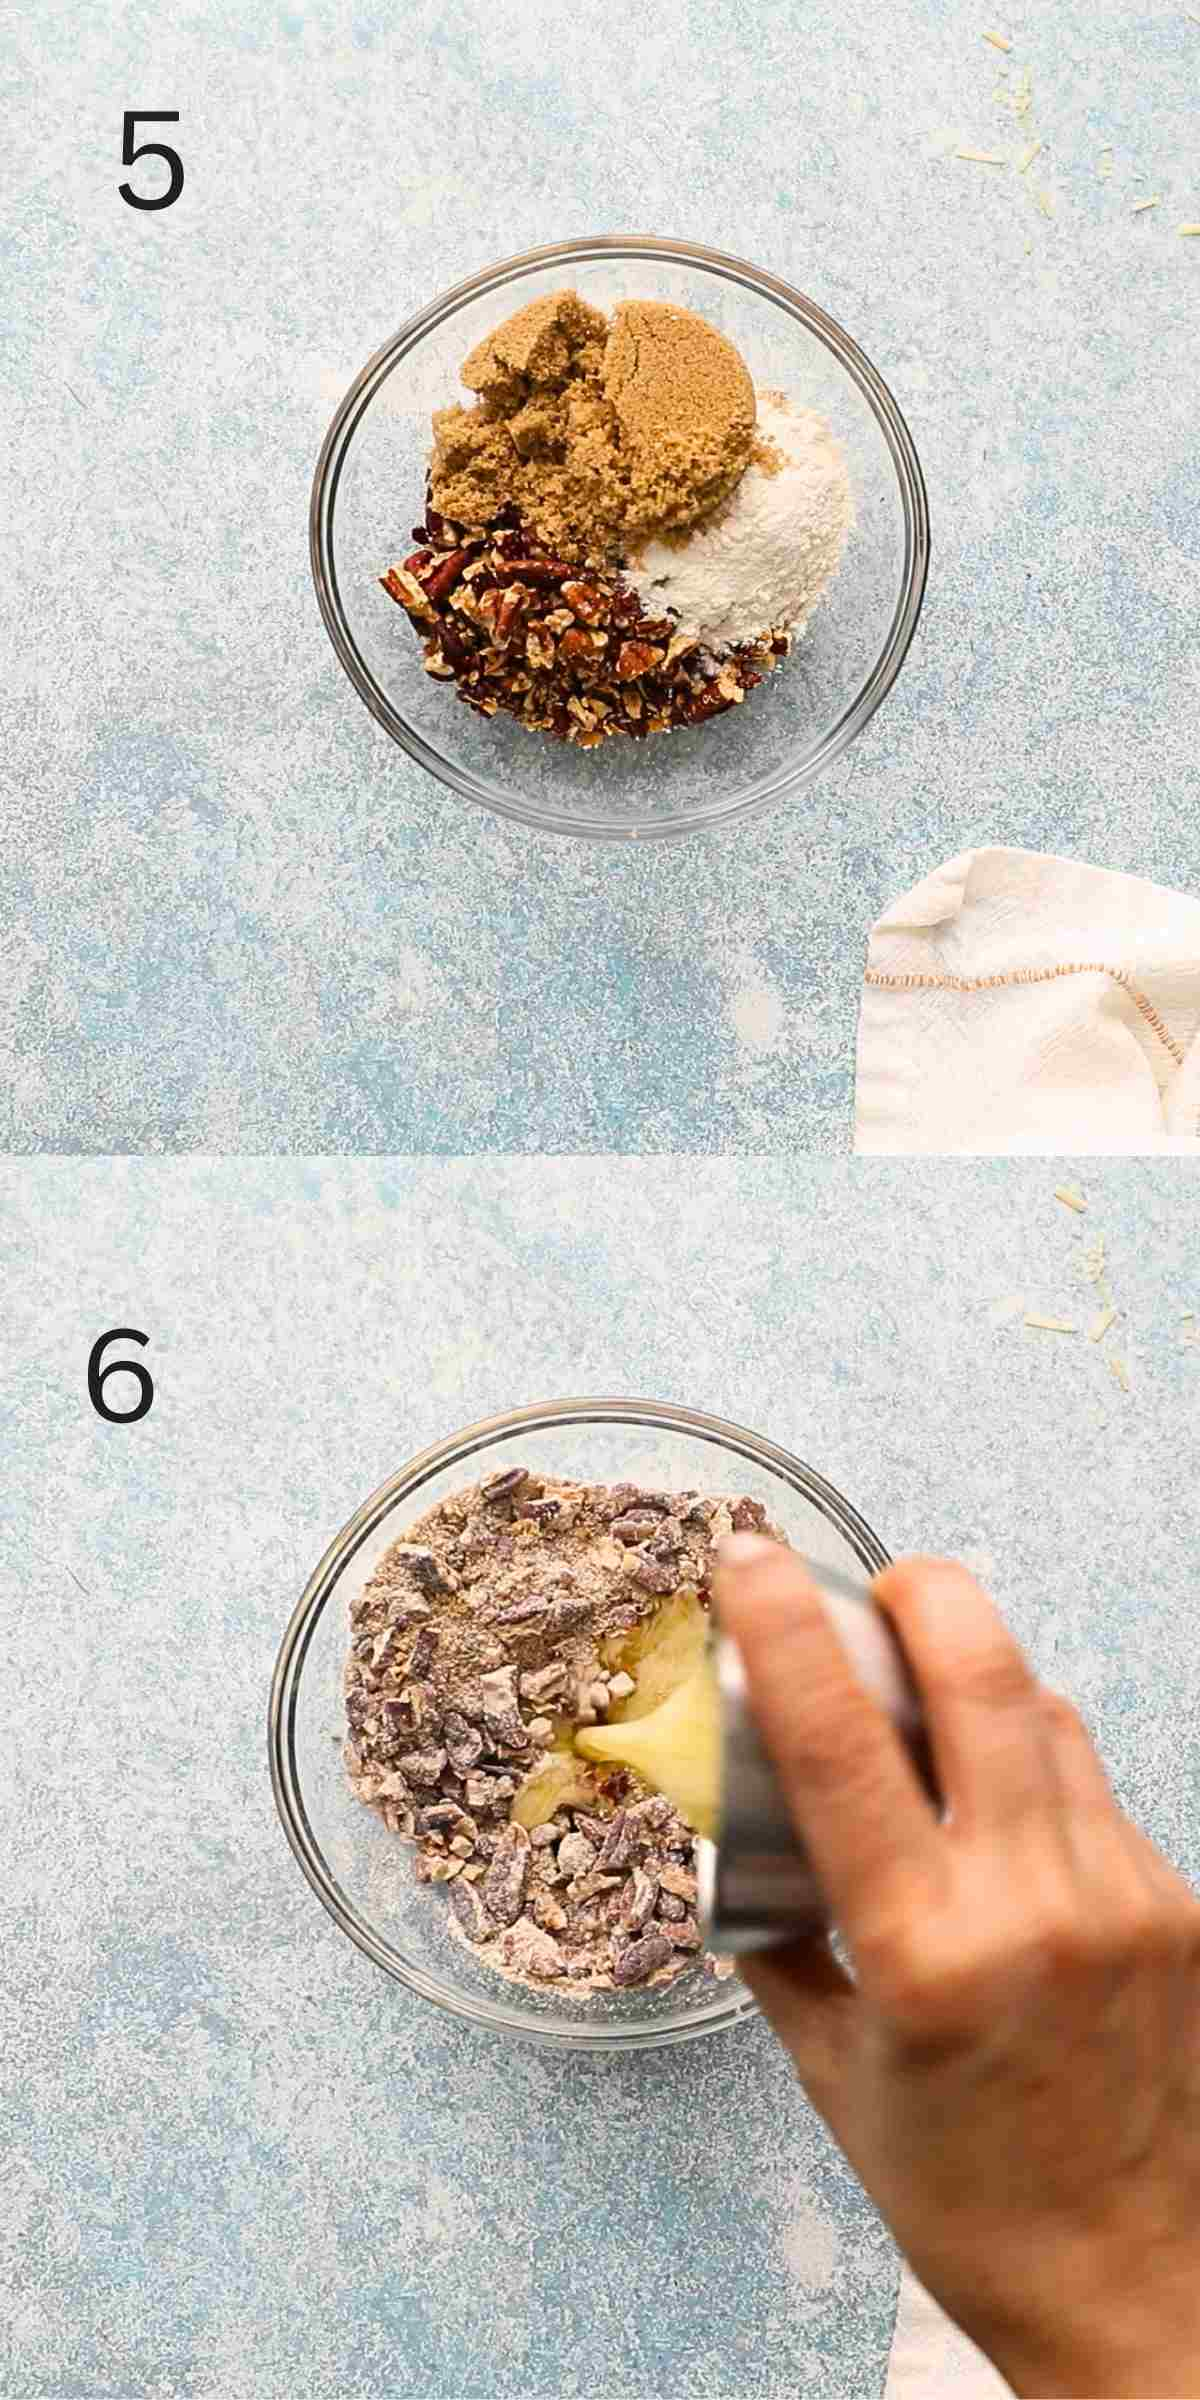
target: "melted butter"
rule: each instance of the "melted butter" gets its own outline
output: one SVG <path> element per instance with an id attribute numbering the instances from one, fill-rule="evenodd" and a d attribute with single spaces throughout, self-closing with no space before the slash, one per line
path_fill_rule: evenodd
<path id="1" fill-rule="evenodd" d="M 616 1723 L 577 1729 L 575 1750 L 586 1759 L 617 1763 L 632 1768 L 646 1784 L 666 1797 L 695 1832 L 715 1841 L 720 1817 L 721 1763 L 720 1708 L 715 1669 L 707 1654 L 696 1669 L 658 1707 L 645 1714 Z"/>

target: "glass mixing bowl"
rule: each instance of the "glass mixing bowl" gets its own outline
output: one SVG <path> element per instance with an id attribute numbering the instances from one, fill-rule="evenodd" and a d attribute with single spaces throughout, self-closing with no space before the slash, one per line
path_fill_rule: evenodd
<path id="1" fill-rule="evenodd" d="M 887 385 L 852 339 L 814 301 L 742 261 L 697 247 L 640 237 L 563 243 L 500 263 L 456 286 L 412 318 L 364 367 L 337 411 L 318 461 L 310 513 L 311 559 L 321 610 L 338 656 L 363 700 L 396 742 L 458 794 L 524 824 L 579 836 L 629 839 L 673 836 L 750 817 L 809 782 L 856 737 L 894 682 L 916 629 L 930 547 L 926 494 L 912 438 Z M 457 372 L 470 347 L 515 309 L 566 284 L 602 308 L 630 296 L 668 301 L 699 313 L 737 344 L 757 385 L 777 388 L 828 418 L 847 455 L 858 520 L 837 575 L 792 654 L 745 703 L 703 726 L 581 752 L 504 717 L 482 720 L 424 671 L 420 646 L 402 610 L 381 590 L 378 578 L 412 551 L 411 528 L 422 519 L 432 408 L 467 399 Z"/>
<path id="2" fill-rule="evenodd" d="M 668 1404 L 605 1399 L 550 1402 L 484 1421 L 422 1452 L 365 1502 L 334 1540 L 309 1581 L 284 1636 L 271 1691 L 268 1740 L 273 1790 L 285 1831 L 307 1879 L 337 1924 L 364 1953 L 412 1990 L 482 2027 L 546 2044 L 606 2051 L 685 2041 L 727 2027 L 754 2013 L 754 2003 L 741 1981 L 693 1964 L 668 1988 L 582 1993 L 571 2001 L 554 1985 L 538 1993 L 503 1981 L 452 1935 L 445 1893 L 414 1880 L 411 1850 L 351 1793 L 341 1755 L 342 1677 L 351 1604 L 407 1524 L 450 1490 L 515 1463 L 561 1476 L 758 1498 L 794 1546 L 826 1565 L 873 1574 L 887 1563 L 887 1552 L 855 1510 L 820 1475 L 770 1442 L 734 1425 Z"/>

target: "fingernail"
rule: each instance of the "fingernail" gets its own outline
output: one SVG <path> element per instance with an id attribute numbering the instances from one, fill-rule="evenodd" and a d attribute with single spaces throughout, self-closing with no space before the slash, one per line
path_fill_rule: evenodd
<path id="1" fill-rule="evenodd" d="M 777 1545 L 761 1535 L 749 1533 L 735 1533 L 721 1538 L 716 1545 L 716 1558 L 721 1566 L 739 1567 L 748 1566 L 762 1561 L 774 1551 Z"/>

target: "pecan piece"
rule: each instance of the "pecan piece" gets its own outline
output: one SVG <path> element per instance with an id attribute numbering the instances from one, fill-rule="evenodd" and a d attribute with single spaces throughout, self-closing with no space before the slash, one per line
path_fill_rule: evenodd
<path id="1" fill-rule="evenodd" d="M 653 1915 L 658 1897 L 658 1886 L 653 1876 L 636 1866 L 620 1901 L 619 1913 L 620 1921 L 629 1935 L 639 1934 L 646 1926 Z"/>
<path id="2" fill-rule="evenodd" d="M 666 1862 L 658 1870 L 659 1883 L 664 1891 L 686 1902 L 695 1903 L 697 1896 L 697 1880 L 695 1875 L 682 1867 Z"/>
<path id="3" fill-rule="evenodd" d="M 586 1836 L 578 1832 L 563 1835 L 557 1851 L 558 1863 L 564 1874 L 573 1879 L 585 1876 L 592 1870 L 596 1859 L 596 1850 Z"/>
<path id="4" fill-rule="evenodd" d="M 551 1980 L 563 1975 L 566 1964 L 562 1950 L 551 1934 L 543 1930 L 529 1917 L 523 1917 L 508 1930 L 501 1934 L 498 1945 L 500 1955 L 506 1965 L 520 1973 L 529 1973 L 540 1979 Z"/>
<path id="5" fill-rule="evenodd" d="M 610 600 L 597 586 L 581 581 L 565 580 L 562 585 L 562 599 L 583 625 L 599 625 L 607 622 L 610 614 Z"/>
<path id="6" fill-rule="evenodd" d="M 479 1680 L 484 1721 L 488 1729 L 507 1723 L 517 1711 L 516 1669 L 509 1665 L 482 1675 Z"/>
<path id="7" fill-rule="evenodd" d="M 723 697 L 714 685 L 707 685 L 702 693 L 689 695 L 681 704 L 681 720 L 688 724 L 697 724 L 729 709 L 734 704 L 731 700 Z"/>
<path id="8" fill-rule="evenodd" d="M 432 607 L 439 608 L 458 582 L 471 554 L 467 548 L 453 550 L 419 580 L 425 595 Z"/>
<path id="9" fill-rule="evenodd" d="M 469 1775 L 483 1753 L 484 1740 L 482 1732 L 459 1713 L 453 1711 L 446 1714 L 442 1730 L 443 1739 L 450 1765 L 459 1776 Z"/>
<path id="10" fill-rule="evenodd" d="M 528 1594 L 491 1613 L 491 1622 L 496 1625 L 514 1625 L 529 1624 L 545 1615 L 549 1605 L 544 1596 Z"/>
<path id="11" fill-rule="evenodd" d="M 506 571 L 509 577 L 539 587 L 559 587 L 570 574 L 569 564 L 547 557 L 530 558 L 519 556 L 506 558 Z"/>
<path id="12" fill-rule="evenodd" d="M 613 1521 L 610 1530 L 615 1539 L 628 1547 L 647 1541 L 657 1533 L 661 1520 L 657 1515 L 643 1509 L 632 1509 Z"/>
<path id="13" fill-rule="evenodd" d="M 637 640 L 627 640 L 621 644 L 616 663 L 617 678 L 622 682 L 632 681 L 652 672 L 660 664 L 664 654 L 661 648 L 648 642 Z"/>
<path id="14" fill-rule="evenodd" d="M 514 626 L 521 618 L 528 604 L 528 595 L 520 586 L 513 586 L 502 593 L 494 618 L 494 629 L 496 641 L 502 644 L 506 642 Z"/>
<path id="15" fill-rule="evenodd" d="M 760 1532 L 766 1523 L 766 1511 L 764 1505 L 744 1496 L 737 1501 L 733 1509 L 731 1519 L 733 1529 L 737 1532 Z"/>
<path id="16" fill-rule="evenodd" d="M 619 1811 L 611 1821 L 596 1863 L 597 1871 L 604 1874 L 623 1871 L 633 1860 L 636 1828 L 630 1828 L 626 1811 Z"/>
<path id="17" fill-rule="evenodd" d="M 563 1662 L 552 1662 L 546 1667 L 520 1674 L 519 1687 L 521 1696 L 536 1703 L 560 1694 L 566 1681 L 567 1669 Z"/>
<path id="18" fill-rule="evenodd" d="M 419 1829 L 424 1833 L 438 1833 L 467 1834 L 473 1842 L 476 1829 L 472 1819 L 454 1802 L 442 1801 L 421 1808 L 418 1814 Z"/>
<path id="19" fill-rule="evenodd" d="M 656 1556 L 647 1548 L 631 1553 L 633 1580 L 643 1589 L 656 1596 L 667 1596 L 677 1588 L 680 1579 L 678 1555 L 671 1553 Z"/>
<path id="20" fill-rule="evenodd" d="M 449 623 L 442 623 L 437 639 L 441 654 L 453 672 L 460 673 L 470 668 L 474 654 L 469 645 Z"/>
<path id="21" fill-rule="evenodd" d="M 431 618 L 435 612 L 419 581 L 403 569 L 393 568 L 380 581 L 385 591 L 412 616 L 423 619 Z"/>
<path id="22" fill-rule="evenodd" d="M 552 1601 L 545 1620 L 545 1627 L 551 1639 L 556 1641 L 563 1636 L 577 1630 L 590 1622 L 593 1614 L 594 1602 L 584 1595 L 564 1594 Z"/>
<path id="23" fill-rule="evenodd" d="M 496 1929 L 482 1902 L 473 1882 L 464 1883 L 457 1879 L 450 1889 L 450 1902 L 469 1939 L 476 1943 L 488 1940 Z"/>
<path id="24" fill-rule="evenodd" d="M 613 1980 L 618 1987 L 627 1987 L 643 1982 L 669 1962 L 673 1955 L 673 1946 L 665 1927 L 653 1926 L 631 1942 L 614 1935 L 611 1946 Z"/>
<path id="25" fill-rule="evenodd" d="M 615 1485 L 607 1496 L 607 1505 L 602 1511 L 610 1520 L 634 1509 L 648 1512 L 659 1519 L 671 1514 L 672 1496 L 626 1483 Z"/>
<path id="26" fill-rule="evenodd" d="M 559 642 L 559 657 L 573 666 L 577 672 L 581 670 L 598 671 L 600 663 L 591 634 L 581 627 L 577 627 L 561 635 Z"/>
<path id="27" fill-rule="evenodd" d="M 398 1763 L 401 1770 L 410 1784 L 426 1787 L 436 1786 L 447 1761 L 446 1750 L 439 1748 L 431 1747 L 427 1749 L 410 1752 L 401 1756 Z"/>
<path id="28" fill-rule="evenodd" d="M 480 1488 L 481 1498 L 490 1505 L 506 1502 L 523 1489 L 530 1479 L 528 1470 L 520 1466 L 515 1466 L 509 1469 L 498 1471 L 482 1483 Z"/>
<path id="29" fill-rule="evenodd" d="M 420 1680 L 427 1676 L 438 1647 L 438 1634 L 431 1625 L 425 1624 L 420 1627 L 414 1639 L 408 1660 L 406 1672 L 410 1677 Z"/>
<path id="30" fill-rule="evenodd" d="M 501 1924 L 507 1926 L 514 1924 L 521 1914 L 531 1855 L 528 1834 L 516 1824 L 508 1824 L 499 1835 L 491 1862 L 481 1887 L 484 1904 L 492 1916 Z"/>
<path id="31" fill-rule="evenodd" d="M 421 1590 L 438 1593 L 455 1591 L 458 1587 L 456 1577 L 438 1563 L 432 1550 L 418 1545 L 397 1544 L 393 1553 L 398 1563 L 405 1567 Z"/>
<path id="32" fill-rule="evenodd" d="M 677 1921 L 669 1921 L 663 1924 L 662 1930 L 673 1949 L 685 1951 L 698 1951 L 702 1946 L 702 1938 L 695 1918 L 686 1914 Z"/>

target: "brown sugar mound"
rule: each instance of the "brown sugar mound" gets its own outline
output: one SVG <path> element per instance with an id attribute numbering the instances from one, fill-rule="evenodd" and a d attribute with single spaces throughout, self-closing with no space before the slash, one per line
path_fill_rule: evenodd
<path id="1" fill-rule="evenodd" d="M 507 412 L 519 407 L 529 385 L 541 385 L 558 391 L 572 375 L 599 370 L 608 333 L 607 319 L 572 291 L 543 295 L 499 325 L 470 352 L 460 371 L 464 385 Z"/>
<path id="2" fill-rule="evenodd" d="M 540 541 L 568 559 L 612 561 L 655 532 L 691 526 L 728 494 L 750 460 L 755 434 L 755 399 L 751 379 L 734 345 L 692 313 L 666 303 L 635 301 L 619 304 L 611 321 L 570 290 L 538 298 L 495 329 L 471 351 L 460 371 L 477 404 L 435 411 L 431 475 L 434 506 L 455 523 L 476 531 L 488 526 L 505 506 L 515 506 Z"/>
<path id="3" fill-rule="evenodd" d="M 617 417 L 636 513 L 628 526 L 631 533 L 689 525 L 727 496 L 750 460 L 756 424 L 755 388 L 735 346 L 696 315 L 663 302 L 629 301 L 616 307 L 604 365 L 605 389 Z"/>

